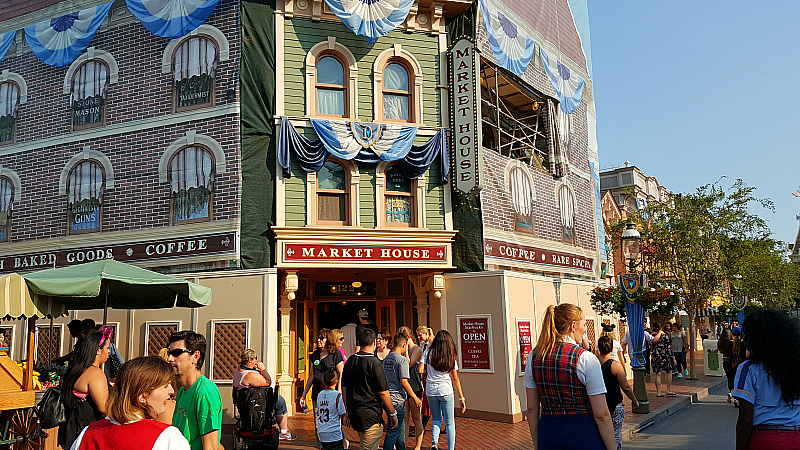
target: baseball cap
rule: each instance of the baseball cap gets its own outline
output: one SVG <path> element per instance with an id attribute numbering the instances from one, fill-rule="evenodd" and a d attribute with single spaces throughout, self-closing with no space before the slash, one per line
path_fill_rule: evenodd
<path id="1" fill-rule="evenodd" d="M 739 327 L 733 327 L 731 331 L 733 335 L 740 335 L 741 333 L 741 328 Z"/>
<path id="2" fill-rule="evenodd" d="M 362 309 L 358 311 L 358 315 L 360 318 L 367 319 L 369 318 L 369 314 L 367 310 L 363 309 Z"/>

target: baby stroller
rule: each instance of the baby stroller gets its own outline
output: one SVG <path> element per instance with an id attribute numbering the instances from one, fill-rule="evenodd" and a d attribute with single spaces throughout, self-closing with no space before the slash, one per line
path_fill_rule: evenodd
<path id="1" fill-rule="evenodd" d="M 277 449 L 279 444 L 279 437 L 280 433 L 275 414 L 275 407 L 277 400 L 277 390 L 266 386 L 261 387 L 250 387 L 246 389 L 233 388 L 233 401 L 234 409 L 233 414 L 236 421 L 233 434 L 233 450 L 260 450 Z"/>

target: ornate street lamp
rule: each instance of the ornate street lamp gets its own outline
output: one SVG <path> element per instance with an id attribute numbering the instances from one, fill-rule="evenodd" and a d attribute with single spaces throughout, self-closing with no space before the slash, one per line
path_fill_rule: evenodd
<path id="1" fill-rule="evenodd" d="M 636 229 L 635 223 L 629 219 L 626 225 L 626 228 L 622 234 L 621 239 L 621 245 L 623 256 L 628 262 L 628 267 L 630 272 L 635 272 L 636 261 L 639 257 L 641 245 L 641 235 Z"/>
<path id="2" fill-rule="evenodd" d="M 635 275 L 634 279 L 641 280 L 643 285 L 644 277 L 640 277 L 636 270 L 637 264 L 636 262 L 640 255 L 641 243 L 641 234 L 637 231 L 635 223 L 629 219 L 623 232 L 621 238 L 621 248 L 623 257 L 627 260 L 629 275 L 624 275 L 620 278 L 623 280 L 631 275 Z M 634 413 L 645 414 L 650 412 L 649 402 L 644 377 L 645 367 L 640 363 L 635 367 L 632 359 L 632 367 L 634 383 L 634 393 L 639 403 L 639 407 L 633 409 Z M 630 316 L 628 320 L 629 333 L 633 333 L 633 327 L 641 327 L 641 333 L 643 333 L 643 320 L 636 321 Z M 635 350 L 637 348 L 631 338 L 631 344 Z M 629 310 L 628 305 L 625 311 L 635 311 L 632 309 Z M 641 312 L 641 306 L 636 306 Z M 634 358 L 637 358 L 638 354 L 634 354 Z M 636 334 L 643 336 L 638 331 Z"/>

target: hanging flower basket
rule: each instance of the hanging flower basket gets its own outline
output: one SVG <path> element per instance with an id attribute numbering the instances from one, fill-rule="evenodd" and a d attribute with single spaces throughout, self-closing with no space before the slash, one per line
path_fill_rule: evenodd
<path id="1" fill-rule="evenodd" d="M 678 312 L 680 305 L 680 298 L 676 293 L 666 289 L 642 288 L 629 297 L 633 302 L 641 305 L 647 314 L 653 314 L 664 317 L 669 317 L 674 315 Z M 601 315 L 609 316 L 616 313 L 623 317 L 625 316 L 625 299 L 621 290 L 617 285 L 612 287 L 596 287 L 592 292 L 590 301 L 595 312 Z"/>

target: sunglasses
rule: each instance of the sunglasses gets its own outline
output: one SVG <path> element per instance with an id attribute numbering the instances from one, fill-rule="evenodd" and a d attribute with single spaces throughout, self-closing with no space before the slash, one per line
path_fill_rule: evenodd
<path id="1" fill-rule="evenodd" d="M 177 358 L 178 357 L 184 353 L 193 353 L 193 351 L 187 349 L 177 348 L 167 352 L 167 354 Z"/>
<path id="2" fill-rule="evenodd" d="M 326 340 L 326 338 L 322 336 L 318 336 L 317 339 L 319 341 Z"/>

